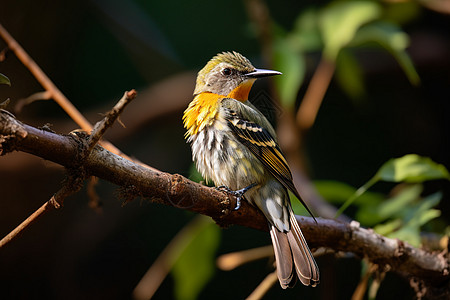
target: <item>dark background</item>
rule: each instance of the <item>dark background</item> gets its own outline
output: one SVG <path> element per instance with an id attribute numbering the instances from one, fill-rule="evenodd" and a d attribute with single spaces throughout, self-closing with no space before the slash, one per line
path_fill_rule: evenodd
<path id="1" fill-rule="evenodd" d="M 164 1 L 24 1 L 0 2 L 0 22 L 36 61 L 73 104 L 94 123 L 120 98 L 125 90 L 136 89 L 143 93 L 162 80 L 175 76 L 173 88 L 185 99 L 185 105 L 145 118 L 136 114 L 152 114 L 160 105 L 139 104 L 140 110 L 127 109 L 122 118 L 125 124 L 136 118 L 140 121 L 127 130 L 116 125 L 106 137 L 123 151 L 161 170 L 188 176 L 191 165 L 190 150 L 183 139 L 182 112 L 192 98 L 196 72 L 217 52 L 233 50 L 241 52 L 257 66 L 262 67 L 261 48 L 242 1 L 198 1 L 192 2 Z M 403 27 L 411 39 L 410 54 L 423 83 L 418 87 L 412 87 L 394 59 L 385 52 L 361 51 L 357 56 L 363 68 L 367 95 L 357 103 L 350 101 L 333 80 L 306 143 L 311 178 L 342 181 L 356 187 L 365 183 L 386 160 L 411 153 L 427 156 L 449 168 L 450 110 L 450 61 L 449 16 L 423 8 L 417 18 Z M 192 216 L 185 211 L 153 204 L 137 199 L 123 207 L 115 187 L 101 180 L 96 190 L 104 203 L 100 214 L 89 208 L 85 189 L 66 201 L 63 209 L 49 213 L 14 242 L 0 250 L 0 281 L 1 299 L 127 299 L 140 279 L 164 247 Z M 49 162 L 23 153 L 14 153 L 0 158 L 0 234 L 4 236 L 58 191 L 64 178 L 64 169 Z M 317 260 L 322 272 L 322 284 L 314 289 L 298 286 L 294 290 L 283 291 L 277 286 L 267 295 L 266 299 L 285 299 L 302 296 L 306 299 L 349 299 L 359 280 L 360 264 L 358 260 L 323 257 Z M 271 269 L 270 262 L 262 260 L 228 272 L 218 271 L 201 295 L 201 299 L 237 299 L 247 297 Z M 0 101 L 10 98 L 13 106 L 20 100 L 43 89 L 12 53 L 6 60 L 0 64 L 0 72 L 10 77 L 13 86 L 0 85 Z M 56 132 L 66 133 L 77 127 L 54 101 L 40 101 L 25 107 L 15 115 L 19 119 L 36 127 L 50 122 Z M 219 253 L 225 253 L 269 244 L 268 234 L 244 228 L 234 227 L 223 231 Z M 314 2 L 282 1 L 266 1 L 273 19 L 286 29 L 290 29 L 297 15 Z M 379 292 L 379 299 L 410 299 L 412 294 L 406 281 L 389 273 Z M 449 192 L 447 183 L 433 182 L 426 185 L 426 190 L 445 189 L 440 206 L 445 218 L 449 219 Z M 169 275 L 153 299 L 173 299 L 173 282 Z M 308 58 L 307 83 L 320 56 L 314 52 Z M 264 82 L 251 92 L 265 87 Z M 382 184 L 374 190 L 387 188 Z M 300 100 L 304 92 L 304 86 L 299 95 Z"/>

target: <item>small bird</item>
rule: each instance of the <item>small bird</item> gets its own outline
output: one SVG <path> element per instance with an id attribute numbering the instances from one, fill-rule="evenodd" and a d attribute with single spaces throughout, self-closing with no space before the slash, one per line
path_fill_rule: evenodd
<path id="1" fill-rule="evenodd" d="M 288 189 L 292 192 L 309 211 L 293 184 L 291 172 L 278 144 L 275 131 L 264 115 L 248 101 L 249 92 L 257 78 L 282 74 L 276 71 L 255 68 L 248 59 L 236 52 L 225 52 L 215 55 L 198 74 L 193 100 L 184 112 L 183 119 L 187 141 L 191 144 L 192 156 L 197 168 L 206 180 L 212 180 L 216 186 L 220 186 L 237 196 L 237 210 L 240 205 L 240 198 L 245 195 L 247 201 L 261 210 L 268 220 L 276 261 L 278 279 L 282 288 L 293 287 L 298 277 L 304 285 L 316 286 L 319 282 L 319 270 L 294 215 L 289 198 Z"/>

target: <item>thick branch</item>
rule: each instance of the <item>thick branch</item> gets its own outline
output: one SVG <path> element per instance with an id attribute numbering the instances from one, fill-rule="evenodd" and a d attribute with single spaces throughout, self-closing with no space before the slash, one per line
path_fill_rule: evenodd
<path id="1" fill-rule="evenodd" d="M 146 197 L 155 202 L 173 206 L 209 216 L 221 225 L 235 224 L 262 230 L 267 230 L 266 220 L 260 212 L 245 202 L 237 212 L 233 210 L 235 198 L 217 190 L 195 183 L 177 174 L 173 175 L 149 169 L 114 154 L 97 145 L 83 164 L 85 172 L 116 184 L 123 188 L 123 196 L 131 199 L 138 196 Z M 364 257 L 374 263 L 387 266 L 392 270 L 408 276 L 420 278 L 430 286 L 448 286 L 449 276 L 448 259 L 440 254 L 433 254 L 413 247 L 404 242 L 386 238 L 375 233 L 371 230 L 362 228 L 355 222 L 350 224 L 319 218 L 316 224 L 310 217 L 298 217 L 299 222 L 311 247 L 327 247 L 337 251 L 354 252 L 357 256 Z M 5 111 L 0 111 L 0 153 L 4 154 L 14 150 L 27 152 L 70 168 L 77 168 L 83 137 L 72 135 L 60 135 L 23 124 Z"/>

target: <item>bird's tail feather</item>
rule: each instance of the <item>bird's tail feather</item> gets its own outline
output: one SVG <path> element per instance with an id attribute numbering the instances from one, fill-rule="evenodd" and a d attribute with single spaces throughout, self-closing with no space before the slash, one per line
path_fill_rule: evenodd
<path id="1" fill-rule="evenodd" d="M 281 287 L 285 289 L 294 285 L 296 281 L 293 270 L 293 261 L 288 239 L 286 234 L 281 232 L 272 225 L 270 232 L 274 250 L 275 257 L 277 268 L 277 274 Z"/>
<path id="2" fill-rule="evenodd" d="M 291 211 L 290 216 L 291 230 L 287 232 L 281 232 L 272 225 L 270 232 L 274 249 L 277 268 L 277 274 L 282 288 L 292 287 L 296 281 L 296 277 L 293 272 L 297 273 L 298 277 L 303 284 L 308 286 L 310 285 L 314 287 L 319 283 L 319 269 L 296 220 L 293 212 Z"/>

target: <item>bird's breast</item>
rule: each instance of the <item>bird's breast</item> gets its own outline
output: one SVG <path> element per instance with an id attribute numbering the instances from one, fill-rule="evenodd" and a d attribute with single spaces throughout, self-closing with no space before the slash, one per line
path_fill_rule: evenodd
<path id="1" fill-rule="evenodd" d="M 223 96 L 217 94 L 211 93 L 201 93 L 195 97 L 188 107 L 185 111 L 183 117 L 183 121 L 184 125 L 187 130 L 186 136 L 188 137 L 196 134 L 207 126 L 211 126 L 218 116 L 220 108 L 220 101 Z"/>
<path id="2" fill-rule="evenodd" d="M 264 180 L 264 168 L 260 161 L 242 144 L 235 138 L 232 132 L 228 127 L 225 120 L 219 117 L 213 123 L 189 138 L 191 143 L 193 160 L 195 161 L 197 168 L 205 179 L 213 181 L 216 186 L 224 185 L 233 190 L 241 189 L 253 183 L 262 183 Z"/>

